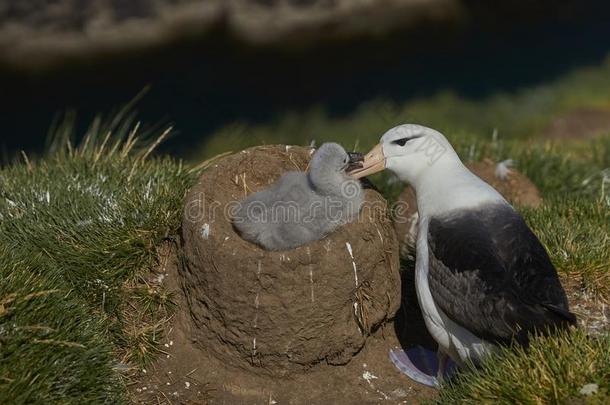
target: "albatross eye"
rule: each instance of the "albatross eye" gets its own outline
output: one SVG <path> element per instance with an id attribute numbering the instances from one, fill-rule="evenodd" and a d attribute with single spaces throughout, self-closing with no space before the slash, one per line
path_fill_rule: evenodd
<path id="1" fill-rule="evenodd" d="M 394 144 L 401 146 L 401 147 L 405 145 L 406 143 L 410 138 L 402 138 L 391 142 Z"/>
<path id="2" fill-rule="evenodd" d="M 414 136 L 406 137 L 395 140 L 390 143 L 395 144 L 401 146 L 405 146 L 405 145 L 408 141 L 422 137 L 424 135 L 416 135 Z"/>

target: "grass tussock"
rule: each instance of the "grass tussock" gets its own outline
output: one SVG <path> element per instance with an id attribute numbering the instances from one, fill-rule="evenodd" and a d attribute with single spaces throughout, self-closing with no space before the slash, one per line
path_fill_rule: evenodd
<path id="1" fill-rule="evenodd" d="M 609 230 L 610 218 L 610 205 L 604 200 L 587 199 L 582 197 L 563 198 L 555 197 L 539 209 L 524 212 L 527 221 L 546 247 L 553 262 L 559 272 L 577 281 L 581 284 L 584 290 L 603 301 L 610 302 L 610 234 Z"/>
<path id="2" fill-rule="evenodd" d="M 477 371 L 465 371 L 457 374 L 453 380 L 443 386 L 437 399 L 432 403 L 443 404 L 469 404 L 474 403 L 497 404 L 545 404 L 549 403 L 602 404 L 610 402 L 610 333 L 591 339 L 583 330 L 571 330 L 554 336 L 534 338 L 528 349 L 518 348 L 504 348 L 499 354 L 486 359 Z"/>
<path id="3" fill-rule="evenodd" d="M 89 306 L 72 291 L 58 275 L 52 273 L 44 258 L 39 256 L 21 260 L 9 257 L 4 249 L 0 255 L 0 271 L 2 278 L 0 285 L 0 404 L 88 403 L 100 403 L 105 402 L 120 403 L 124 401 L 124 383 L 113 369 L 115 362 L 106 324 L 103 317 L 92 314 Z"/>
<path id="4" fill-rule="evenodd" d="M 151 359 L 162 333 L 162 325 L 171 311 L 171 294 L 158 286 L 145 287 L 142 276 L 156 265 L 155 247 L 164 239 L 175 234 L 180 222 L 182 199 L 193 177 L 179 162 L 169 158 L 152 157 L 152 151 L 168 132 L 144 141 L 138 134 L 138 125 L 129 122 L 129 117 L 123 116 L 106 123 L 96 120 L 81 143 L 75 146 L 70 140 L 71 128 L 69 124 L 59 125 L 48 156 L 32 161 L 28 158 L 0 170 L 0 403 L 72 403 L 121 402 L 125 400 L 124 383 L 116 370 Z"/>

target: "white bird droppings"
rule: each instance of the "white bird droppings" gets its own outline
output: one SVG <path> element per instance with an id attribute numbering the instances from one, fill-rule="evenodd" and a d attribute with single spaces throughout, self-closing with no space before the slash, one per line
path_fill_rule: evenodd
<path id="1" fill-rule="evenodd" d="M 373 385 L 372 380 L 378 379 L 378 377 L 373 374 L 369 371 L 367 370 L 362 374 L 362 378 L 368 383 L 371 388 L 381 395 L 384 400 L 386 400 L 391 399 L 385 393 L 378 389 Z"/>
<path id="2" fill-rule="evenodd" d="M 581 388 L 579 392 L 581 395 L 590 396 L 597 393 L 599 388 L 597 384 L 591 383 L 590 384 L 586 384 Z"/>
<path id="3" fill-rule="evenodd" d="M 311 297 L 311 301 L 312 303 L 315 301 L 314 296 L 313 279 L 313 272 L 310 266 L 309 273 L 310 283 Z"/>
<path id="4" fill-rule="evenodd" d="M 401 388 L 397 388 L 390 393 L 392 397 L 398 399 L 406 397 L 409 394 L 405 390 Z"/>
<path id="5" fill-rule="evenodd" d="M 309 276 L 310 282 L 310 288 L 311 302 L 314 303 L 315 299 L 314 295 L 313 274 L 312 264 L 311 259 L 311 252 L 309 247 L 307 247 L 306 250 L 308 257 Z"/>
<path id="6" fill-rule="evenodd" d="M 496 177 L 503 181 L 507 179 L 510 172 L 510 168 L 514 165 L 514 163 L 512 159 L 507 159 L 503 161 L 502 161 L 497 164 L 495 169 L 495 173 L 494 173 Z"/>
<path id="7" fill-rule="evenodd" d="M 370 371 L 367 370 L 363 372 L 362 377 L 365 380 L 370 383 L 372 380 L 377 379 L 379 378 L 370 372 Z"/>
<path id="8" fill-rule="evenodd" d="M 384 241 L 383 237 L 381 233 L 377 227 L 376 225 L 376 230 L 380 238 L 381 243 L 382 243 L 383 245 Z"/>
<path id="9" fill-rule="evenodd" d="M 186 389 L 190 389 L 190 382 L 186 381 L 185 383 L 185 387 Z"/>
<path id="10" fill-rule="evenodd" d="M 203 238 L 207 240 L 209 238 L 210 232 L 210 225 L 207 223 L 206 223 L 202 226 L 201 233 Z"/>
<path id="11" fill-rule="evenodd" d="M 346 247 L 348 251 L 351 258 L 353 259 L 353 251 L 350 243 L 348 242 L 346 242 Z"/>
<path id="12" fill-rule="evenodd" d="M 358 286 L 358 280 L 357 269 L 353 254 L 353 252 L 351 244 L 348 242 L 346 242 L 346 247 L 350 256 L 352 260 L 352 264 L 354 272 L 355 282 L 356 286 Z"/>
<path id="13" fill-rule="evenodd" d="M 257 293 L 255 297 L 255 302 L 254 300 L 255 307 L 255 311 L 253 325 L 254 328 L 257 328 L 258 318 L 259 299 L 259 293 Z"/>

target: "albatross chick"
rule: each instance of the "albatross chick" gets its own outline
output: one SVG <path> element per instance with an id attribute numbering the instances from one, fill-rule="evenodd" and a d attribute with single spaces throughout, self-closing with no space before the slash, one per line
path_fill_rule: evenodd
<path id="1" fill-rule="evenodd" d="M 299 172 L 295 171 L 286 173 L 269 188 L 251 195 L 241 202 L 233 216 L 233 224 L 243 238 L 268 250 L 288 250 L 322 238 L 340 226 L 351 221 L 358 216 L 363 199 L 363 191 L 360 183 L 345 172 L 360 165 L 361 155 L 348 153 L 337 143 L 324 143 L 313 155 L 308 172 Z"/>

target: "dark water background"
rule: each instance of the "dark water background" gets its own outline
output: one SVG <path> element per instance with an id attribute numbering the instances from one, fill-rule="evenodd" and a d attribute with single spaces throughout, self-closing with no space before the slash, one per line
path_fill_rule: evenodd
<path id="1" fill-rule="evenodd" d="M 177 44 L 149 51 L 84 62 L 57 70 L 34 74 L 0 71 L 0 151 L 6 160 L 22 149 L 34 154 L 41 151 L 49 126 L 56 115 L 69 108 L 77 110 L 80 130 L 84 129 L 97 112 L 107 112 L 128 101 L 148 84 L 152 87 L 137 107 L 142 121 L 150 123 L 173 123 L 180 133 L 164 145 L 166 152 L 184 155 L 216 129 L 237 120 L 252 123 L 267 122 L 287 112 L 304 110 L 317 105 L 323 106 L 329 115 L 339 117 L 350 113 L 362 103 L 379 97 L 400 102 L 431 95 L 440 90 L 450 89 L 463 96 L 476 99 L 501 91 L 511 91 L 546 82 L 577 67 L 600 63 L 610 51 L 610 5 L 573 16 L 547 19 L 543 22 L 522 20 L 515 24 L 489 21 L 484 25 L 471 24 L 467 27 L 424 27 L 377 38 L 363 38 L 287 49 L 247 47 L 221 33 L 208 35 L 205 40 Z"/>

